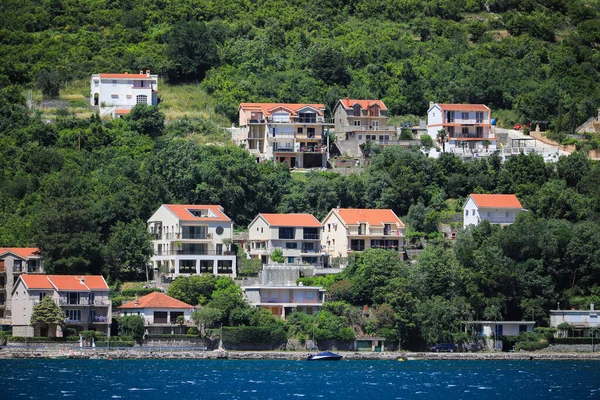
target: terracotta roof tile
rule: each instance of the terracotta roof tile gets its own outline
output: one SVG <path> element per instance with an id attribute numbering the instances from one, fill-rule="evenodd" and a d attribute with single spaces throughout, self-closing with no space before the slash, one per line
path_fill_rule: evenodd
<path id="1" fill-rule="evenodd" d="M 98 74 L 98 76 L 102 79 L 154 79 L 157 77 L 152 75 L 149 78 L 145 73 L 143 74 L 138 74 L 116 73 L 118 74 L 112 73 L 108 73 L 110 74 Z"/>
<path id="2" fill-rule="evenodd" d="M 522 209 L 522 206 L 515 194 L 471 194 L 470 196 L 478 207 L 491 208 L 511 208 Z"/>
<path id="3" fill-rule="evenodd" d="M 131 109 L 118 109 L 114 112 L 119 115 L 124 115 L 129 114 L 131 113 Z"/>
<path id="4" fill-rule="evenodd" d="M 391 209 L 334 209 L 346 225 L 356 225 L 360 223 L 367 223 L 370 225 L 397 224 L 401 227 L 405 227 L 402 222 Z"/>
<path id="5" fill-rule="evenodd" d="M 27 287 L 31 289 L 41 288 L 42 289 L 55 288 L 59 291 L 79 291 L 102 290 L 109 290 L 109 288 L 102 276 L 98 275 L 81 276 L 69 275 L 31 275 L 25 274 L 21 276 Z"/>
<path id="6" fill-rule="evenodd" d="M 270 116 L 271 112 L 279 108 L 284 108 L 290 111 L 292 115 L 297 115 L 298 111 L 302 109 L 307 107 L 311 107 L 317 110 L 318 115 L 322 116 L 325 108 L 324 104 L 314 104 L 286 103 L 240 103 L 239 109 L 258 110 L 262 111 L 265 116 Z"/>
<path id="7" fill-rule="evenodd" d="M 438 103 L 438 104 L 442 110 L 457 111 L 491 111 L 486 105 L 482 104 L 456 104 Z"/>
<path id="8" fill-rule="evenodd" d="M 194 205 L 172 204 L 164 204 L 164 206 L 172 212 L 182 221 L 216 221 L 231 222 L 230 218 L 224 214 L 223 209 L 220 205 Z M 204 211 L 212 211 L 214 217 L 196 217 L 189 211 Z"/>
<path id="9" fill-rule="evenodd" d="M 351 108 L 356 104 L 360 105 L 361 108 L 366 109 L 375 104 L 377 104 L 381 110 L 387 110 L 387 108 L 384 103 L 380 100 L 363 100 L 349 99 L 345 98 L 347 99 L 340 99 L 340 100 L 346 109 L 350 109 Z"/>
<path id="10" fill-rule="evenodd" d="M 160 292 L 154 292 L 149 294 L 138 299 L 138 304 L 136 307 L 135 300 L 131 301 L 117 308 L 120 309 L 128 309 L 159 308 L 170 308 L 174 309 L 191 308 L 195 307 L 184 302 L 180 301 Z"/>
<path id="11" fill-rule="evenodd" d="M 305 213 L 300 213 L 296 214 L 292 213 L 288 214 L 273 214 L 261 213 L 260 215 L 266 220 L 268 224 L 272 226 L 295 227 L 321 227 L 321 223 L 311 214 Z"/>
<path id="12" fill-rule="evenodd" d="M 41 252 L 39 248 L 5 248 L 1 247 L 0 250 L 0 256 L 4 254 L 9 252 L 20 257 L 24 259 L 27 259 L 28 257 L 37 256 L 41 256 Z"/>

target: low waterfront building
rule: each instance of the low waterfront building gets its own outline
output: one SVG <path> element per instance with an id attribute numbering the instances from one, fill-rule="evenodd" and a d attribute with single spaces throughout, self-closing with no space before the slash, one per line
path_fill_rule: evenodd
<path id="1" fill-rule="evenodd" d="M 109 288 L 103 277 L 99 275 L 80 276 L 72 275 L 33 275 L 25 274 L 18 277 L 12 292 L 12 305 L 13 311 L 12 320 L 13 336 L 22 336 L 26 337 L 37 336 L 62 337 L 63 333 L 60 327 L 55 330 L 31 325 L 31 317 L 35 305 L 39 303 L 45 296 L 51 296 L 54 302 L 59 305 L 66 315 L 65 326 L 80 330 L 96 330 L 109 334 L 110 325 L 112 321 L 112 303 L 108 298 Z"/>
<path id="2" fill-rule="evenodd" d="M 502 336 L 516 336 L 521 333 L 532 332 L 536 321 L 464 321 L 465 329 L 471 327 L 477 336 L 484 338 L 486 346 L 489 349 L 503 350 Z"/>
<path id="3" fill-rule="evenodd" d="M 161 292 L 154 292 L 147 295 L 129 302 L 118 307 L 119 312 L 121 316 L 136 315 L 143 317 L 145 325 L 145 330 L 147 334 L 186 334 L 189 327 L 193 325 L 191 318 L 194 306 L 188 304 L 173 298 Z"/>
<path id="4" fill-rule="evenodd" d="M 589 337 L 591 328 L 600 328 L 598 313 L 593 302 L 588 310 L 550 310 L 550 326 L 557 328 L 561 325 L 565 324 L 569 324 L 569 329 L 557 332 L 557 335 L 564 336 L 570 335 L 574 337 Z"/>

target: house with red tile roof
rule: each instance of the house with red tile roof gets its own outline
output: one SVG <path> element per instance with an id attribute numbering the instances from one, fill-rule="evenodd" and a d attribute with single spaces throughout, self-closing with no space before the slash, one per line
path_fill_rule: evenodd
<path id="1" fill-rule="evenodd" d="M 34 274 L 39 273 L 43 273 L 44 269 L 43 259 L 39 248 L 12 248 L 0 247 L 0 325 L 10 325 L 11 309 L 11 295 L 14 284 L 18 277 L 24 273 Z"/>
<path id="2" fill-rule="evenodd" d="M 249 152 L 255 156 L 258 162 L 269 159 L 285 163 L 291 168 L 324 168 L 327 164 L 325 135 L 329 125 L 324 117 L 325 106 L 321 104 L 260 103 L 240 103 L 239 108 L 239 131 L 236 135 L 236 144 L 244 146 Z"/>
<path id="3" fill-rule="evenodd" d="M 348 254 L 373 248 L 392 250 L 404 254 L 404 241 L 405 225 L 391 209 L 351 209 L 333 208 L 322 222 L 321 243 L 322 247 L 331 259 L 338 258 L 346 258 Z"/>
<path id="4" fill-rule="evenodd" d="M 427 133 L 434 141 L 438 140 L 441 149 L 441 143 L 437 138 L 439 130 L 445 130 L 447 134 L 445 146 L 446 151 L 457 152 L 461 151 L 482 154 L 487 154 L 495 151 L 497 140 L 491 124 L 491 111 L 486 105 L 480 104 L 459 104 L 437 103 L 431 102 L 428 110 Z"/>
<path id="5" fill-rule="evenodd" d="M 90 105 L 99 107 L 101 116 L 109 114 L 115 117 L 119 117 L 128 114 L 135 105 L 142 104 L 157 106 L 158 102 L 158 75 L 151 75 L 149 70 L 140 70 L 139 74 L 119 73 L 108 73 L 92 74 L 90 82 Z"/>
<path id="6" fill-rule="evenodd" d="M 103 277 L 99 275 L 40 275 L 22 274 L 17 278 L 12 293 L 12 305 L 13 311 L 12 320 L 13 336 L 62 336 L 62 331 L 60 327 L 55 327 L 48 331 L 48 327 L 32 326 L 31 317 L 35 305 L 39 303 L 44 297 L 50 296 L 57 305 L 64 311 L 66 316 L 65 325 L 79 330 L 98 330 L 108 334 L 112 320 L 111 308 L 112 304 L 108 297 L 109 288 Z"/>
<path id="7" fill-rule="evenodd" d="M 248 242 L 245 248 L 251 258 L 260 258 L 263 264 L 273 263 L 270 256 L 274 249 L 279 248 L 285 258 L 285 264 L 308 266 L 318 269 L 323 269 L 325 260 L 321 247 L 320 237 L 321 223 L 311 214 L 303 213 L 277 214 L 259 213 L 248 227 Z"/>
<path id="8" fill-rule="evenodd" d="M 189 327 L 193 324 L 191 319 L 192 313 L 195 307 L 191 305 L 173 298 L 161 292 L 154 292 L 147 295 L 124 304 L 118 307 L 120 316 L 137 315 L 144 318 L 147 334 L 186 334 Z M 183 316 L 183 323 L 177 319 Z"/>
<path id="9" fill-rule="evenodd" d="M 470 194 L 465 203 L 463 210 L 463 228 L 473 225 L 478 225 L 482 220 L 486 220 L 493 224 L 508 225 L 514 223 L 517 215 L 520 211 L 525 211 L 515 194 Z"/>
<path id="10" fill-rule="evenodd" d="M 148 228 L 153 238 L 154 254 L 151 259 L 156 279 L 160 277 L 172 279 L 180 275 L 186 276 L 205 273 L 219 275 L 236 276 L 236 256 L 231 250 L 230 246 L 232 241 L 233 227 L 233 222 L 224 212 L 223 208 L 218 205 L 201 205 L 163 204 L 147 221 Z"/>

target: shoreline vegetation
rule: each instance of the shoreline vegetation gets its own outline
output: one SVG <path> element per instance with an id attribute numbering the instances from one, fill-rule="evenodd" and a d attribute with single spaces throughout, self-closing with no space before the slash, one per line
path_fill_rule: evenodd
<path id="1" fill-rule="evenodd" d="M 64 351 L 48 350 L 39 348 L 23 349 L 12 349 L 8 347 L 0 350 L 0 359 L 30 359 L 34 358 L 61 359 L 103 359 L 108 360 L 131 359 L 201 359 L 244 360 L 294 360 L 303 361 L 310 352 L 302 351 L 194 351 L 177 349 L 161 348 L 144 349 L 138 348 L 124 349 L 117 349 L 108 351 L 99 349 L 83 349 Z M 460 353 L 406 352 L 350 352 L 338 351 L 337 353 L 343 355 L 343 360 L 354 361 L 362 360 L 401 361 L 428 360 L 504 360 L 508 361 L 525 360 L 575 360 L 600 361 L 600 352 L 591 353 L 557 352 L 494 352 Z"/>

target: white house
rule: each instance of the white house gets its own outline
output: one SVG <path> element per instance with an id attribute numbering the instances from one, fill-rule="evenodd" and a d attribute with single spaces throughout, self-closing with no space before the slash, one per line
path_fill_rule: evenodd
<path id="1" fill-rule="evenodd" d="M 247 300 L 251 305 L 267 309 L 274 315 L 284 319 L 291 313 L 295 311 L 302 312 L 310 315 L 319 311 L 323 305 L 325 290 L 319 286 L 304 286 L 295 282 L 299 277 L 299 266 L 281 265 L 266 265 L 260 273 L 259 278 L 256 282 L 242 287 Z"/>
<path id="2" fill-rule="evenodd" d="M 155 274 L 159 276 L 165 276 L 172 279 L 180 275 L 186 275 L 206 273 L 221 275 L 236 276 L 236 255 L 231 251 L 230 246 L 232 242 L 233 222 L 223 211 L 222 207 L 218 205 L 199 205 L 163 204 L 152 216 L 147 222 L 149 231 L 153 237 L 154 254 L 151 259 Z"/>
<path id="3" fill-rule="evenodd" d="M 158 75 L 151 75 L 150 70 L 144 71 L 140 70 L 139 74 L 120 73 L 98 74 L 91 75 L 90 86 L 91 94 L 89 103 L 93 106 L 100 106 L 100 115 L 111 114 L 113 117 L 128 114 L 133 107 L 138 104 L 154 105 L 158 105 Z"/>
<path id="4" fill-rule="evenodd" d="M 62 331 L 59 327 L 53 328 L 48 332 L 48 327 L 31 326 L 31 317 L 34 306 L 47 296 L 52 297 L 53 301 L 60 306 L 66 315 L 65 325 L 80 330 L 95 330 L 102 331 L 108 334 L 112 320 L 112 302 L 108 299 L 109 288 L 103 277 L 98 275 L 83 276 L 67 275 L 33 275 L 25 274 L 18 277 L 12 293 L 12 324 L 14 336 L 62 336 Z"/>
<path id="5" fill-rule="evenodd" d="M 478 225 L 482 220 L 486 220 L 493 224 L 508 225 L 514 223 L 516 217 L 519 212 L 524 211 L 521 204 L 518 199 L 514 194 L 470 194 L 463 208 L 463 229 L 470 225 Z"/>
<path id="6" fill-rule="evenodd" d="M 347 257 L 349 253 L 375 248 L 392 250 L 400 253 L 404 253 L 404 232 L 405 226 L 391 209 L 347 209 L 333 208 L 322 222 L 321 244 L 326 253 L 332 258 Z"/>
<path id="7" fill-rule="evenodd" d="M 590 335 L 590 328 L 598 328 L 600 327 L 598 315 L 599 314 L 592 303 L 589 310 L 550 310 L 550 326 L 557 328 L 557 327 L 563 323 L 568 323 L 572 327 L 574 336 L 586 337 Z"/>
<path id="8" fill-rule="evenodd" d="M 124 304 L 118 308 L 121 316 L 138 315 L 144 318 L 147 334 L 185 334 L 192 323 L 191 319 L 194 306 L 178 300 L 160 292 L 154 292 L 147 295 Z M 183 317 L 183 323 L 179 322 L 177 317 Z"/>
<path id="9" fill-rule="evenodd" d="M 264 265 L 271 262 L 270 255 L 276 247 L 281 249 L 286 263 L 306 265 L 322 268 L 324 264 L 324 258 L 321 252 L 321 243 L 320 239 L 321 229 L 321 223 L 311 214 L 275 214 L 261 213 L 248 225 L 248 238 L 247 251 L 252 258 L 260 258 Z"/>
<path id="10" fill-rule="evenodd" d="M 496 137 L 491 127 L 491 111 L 486 105 L 480 104 L 453 104 L 435 103 L 431 102 L 428 111 L 427 132 L 435 141 L 439 130 L 445 129 L 447 136 L 446 150 L 454 151 L 467 149 L 472 151 L 483 152 L 492 152 L 496 150 Z"/>
<path id="11" fill-rule="evenodd" d="M 475 331 L 476 335 L 485 338 L 486 346 L 490 349 L 502 350 L 503 344 L 501 337 L 504 335 L 509 336 L 516 336 L 521 333 L 532 332 L 535 325 L 535 321 L 465 321 L 465 330 L 468 326 L 472 326 Z"/>

